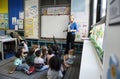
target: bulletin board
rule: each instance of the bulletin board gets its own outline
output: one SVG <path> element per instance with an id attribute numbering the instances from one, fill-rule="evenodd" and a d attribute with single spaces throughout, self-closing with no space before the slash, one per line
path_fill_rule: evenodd
<path id="1" fill-rule="evenodd" d="M 39 21 L 39 15 L 38 14 L 39 10 L 38 5 L 38 0 L 26 0 L 25 3 L 25 37 L 28 38 L 37 38 L 38 40 L 39 36 L 39 24 L 38 26 L 39 22 L 38 19 Z"/>
<path id="2" fill-rule="evenodd" d="M 50 16 L 48 15 L 44 15 L 42 16 L 41 17 L 41 37 L 48 38 L 52 38 L 53 36 L 53 35 L 57 38 L 66 38 L 66 32 L 64 32 L 62 31 L 67 29 L 68 21 L 69 23 L 68 15 L 54 15 Z"/>
<path id="3" fill-rule="evenodd" d="M 19 21 L 22 20 L 22 22 L 24 18 L 20 18 L 21 14 L 20 16 L 21 12 L 24 12 L 24 0 L 13 0 L 15 1 L 11 0 L 8 0 L 8 4 L 9 14 L 8 12 L 9 18 L 9 29 L 11 29 L 18 30 L 19 28 L 18 29 L 19 25 L 21 27 L 22 26 L 23 28 L 23 24 L 19 24 Z M 21 15 L 24 16 L 24 14 Z M 24 28 L 20 29 L 23 30 L 23 29 Z"/>

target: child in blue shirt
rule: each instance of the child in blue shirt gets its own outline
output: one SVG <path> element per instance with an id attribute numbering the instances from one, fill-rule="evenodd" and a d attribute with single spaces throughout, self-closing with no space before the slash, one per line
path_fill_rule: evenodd
<path id="1" fill-rule="evenodd" d="M 30 74 L 29 69 L 30 67 L 25 63 L 23 63 L 23 58 L 22 60 L 23 56 L 24 52 L 23 53 L 23 48 L 21 48 L 17 50 L 16 57 L 17 57 L 14 62 L 14 69 L 13 67 L 12 71 L 8 72 L 11 74 L 14 73 L 15 70 L 19 71 L 23 71 L 27 74 Z"/>

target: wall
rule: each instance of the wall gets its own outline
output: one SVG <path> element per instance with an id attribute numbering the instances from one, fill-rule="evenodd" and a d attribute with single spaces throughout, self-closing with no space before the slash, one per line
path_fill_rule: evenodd
<path id="1" fill-rule="evenodd" d="M 105 31 L 104 44 L 103 42 L 104 46 L 103 44 L 104 48 L 104 58 L 103 62 L 104 60 L 103 65 L 103 79 L 120 79 L 120 77 L 112 78 L 108 78 L 111 76 L 107 77 L 107 76 L 109 73 L 110 64 L 109 66 L 110 59 L 110 56 L 113 55 L 115 55 L 118 60 L 118 63 L 117 60 L 114 59 L 115 63 L 111 65 L 118 64 L 116 66 L 118 67 L 114 68 L 113 69 L 113 75 L 116 76 L 120 76 L 120 74 L 119 75 L 118 70 L 120 72 L 119 69 L 120 71 L 120 65 L 119 67 L 120 63 L 120 34 L 119 36 L 120 32 L 120 24 L 113 25 L 109 26 L 108 23 L 110 23 L 110 16 L 111 18 L 110 12 L 111 14 L 110 9 L 110 5 L 109 6 L 110 1 L 113 1 L 113 3 L 117 1 L 118 1 L 120 0 L 113 0 L 115 1 L 111 0 L 108 0 L 107 5 L 108 3 L 107 8 L 107 23 Z M 120 7 L 119 1 L 118 4 L 114 5 L 114 7 L 111 7 L 112 8 L 116 8 L 117 9 L 114 13 L 114 11 L 112 10 L 111 10 L 115 16 L 116 15 L 118 15 L 116 13 L 118 13 L 120 16 L 120 13 L 118 12 L 116 12 L 117 11 L 119 11 L 120 9 L 119 5 Z M 114 19 L 114 20 L 119 21 L 119 20 Z"/>
<path id="2" fill-rule="evenodd" d="M 8 13 L 8 0 L 0 0 L 0 13 Z"/>
<path id="3" fill-rule="evenodd" d="M 71 14 L 75 16 L 75 21 L 77 22 L 78 26 L 78 30 L 79 30 L 76 34 L 76 39 L 74 40 L 79 41 L 83 38 L 86 38 L 88 35 L 88 28 L 89 20 L 88 22 L 89 18 L 89 14 L 90 0 L 71 0 Z"/>

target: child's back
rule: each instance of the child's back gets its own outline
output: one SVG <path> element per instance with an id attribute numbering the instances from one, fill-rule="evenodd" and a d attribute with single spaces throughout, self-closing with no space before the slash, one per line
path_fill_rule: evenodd
<path id="1" fill-rule="evenodd" d="M 48 78 L 49 79 L 62 79 L 63 75 L 61 69 L 61 59 L 57 56 L 53 56 L 49 61 L 49 69 L 47 74 Z"/>
<path id="2" fill-rule="evenodd" d="M 41 58 L 41 52 L 42 51 L 38 50 L 35 52 L 36 56 L 34 60 L 34 64 L 35 64 L 36 71 L 42 71 L 48 69 L 48 65 L 45 65 L 44 60 L 45 59 Z"/>
<path id="3" fill-rule="evenodd" d="M 34 64 L 34 60 L 36 56 L 35 56 L 33 48 L 31 49 L 30 50 L 26 58 L 26 62 L 28 63 L 28 65 L 32 66 L 30 65 Z"/>

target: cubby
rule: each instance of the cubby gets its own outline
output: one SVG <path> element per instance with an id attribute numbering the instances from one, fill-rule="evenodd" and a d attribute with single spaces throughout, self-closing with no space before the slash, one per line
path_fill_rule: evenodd
<path id="1" fill-rule="evenodd" d="M 33 44 L 39 45 L 40 47 L 44 45 L 48 47 L 48 48 L 52 46 L 53 44 L 54 46 L 54 42 L 51 40 L 43 40 L 45 41 L 41 40 L 29 39 L 26 39 L 28 46 L 28 48 L 31 48 Z M 83 44 L 82 42 L 75 42 L 75 49 L 76 53 L 81 53 L 82 52 Z M 57 42 L 57 43 L 63 51 L 64 53 L 66 46 L 66 42 L 64 41 L 60 42 Z"/>

